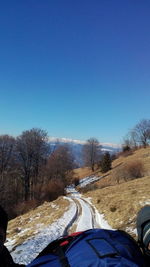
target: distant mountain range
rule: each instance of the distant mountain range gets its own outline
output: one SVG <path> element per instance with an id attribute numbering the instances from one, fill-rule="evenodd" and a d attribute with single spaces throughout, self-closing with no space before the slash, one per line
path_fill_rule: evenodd
<path id="1" fill-rule="evenodd" d="M 76 163 L 80 166 L 84 165 L 83 164 L 82 159 L 82 151 L 83 145 L 87 142 L 85 141 L 78 140 L 63 138 L 49 137 L 49 142 L 53 145 L 55 145 L 57 142 L 62 145 L 65 144 L 69 144 L 71 146 L 73 153 L 75 157 Z M 114 154 L 120 151 L 121 150 L 121 146 L 116 144 L 108 143 L 100 143 L 101 147 L 102 147 L 101 149 L 103 153 L 107 151 L 111 154 Z"/>

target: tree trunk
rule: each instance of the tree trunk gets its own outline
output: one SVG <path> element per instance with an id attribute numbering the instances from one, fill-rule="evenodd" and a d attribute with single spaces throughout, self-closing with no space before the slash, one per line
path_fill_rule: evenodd
<path id="1" fill-rule="evenodd" d="M 28 174 L 25 178 L 25 186 L 24 190 L 25 188 L 25 193 L 24 198 L 26 202 L 29 198 L 30 194 L 30 184 L 29 179 L 30 181 Z"/>

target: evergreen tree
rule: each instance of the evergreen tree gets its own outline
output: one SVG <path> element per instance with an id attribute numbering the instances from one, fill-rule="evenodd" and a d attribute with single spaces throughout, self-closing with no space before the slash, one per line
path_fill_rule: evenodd
<path id="1" fill-rule="evenodd" d="M 101 171 L 104 173 L 110 170 L 111 168 L 111 164 L 112 162 L 111 157 L 109 152 L 106 152 L 103 156 L 101 162 Z"/>
<path id="2" fill-rule="evenodd" d="M 124 145 L 122 149 L 124 151 L 122 152 L 127 152 L 131 151 L 131 147 L 128 145 Z"/>

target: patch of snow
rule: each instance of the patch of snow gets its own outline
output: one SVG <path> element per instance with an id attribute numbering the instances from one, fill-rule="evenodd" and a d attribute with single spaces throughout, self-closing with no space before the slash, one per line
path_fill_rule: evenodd
<path id="1" fill-rule="evenodd" d="M 93 220 L 92 215 L 93 215 L 90 208 L 84 200 L 80 198 L 78 198 L 78 200 L 82 208 L 82 212 L 77 222 L 77 226 L 76 230 L 77 232 L 79 231 L 83 231 L 93 228 Z"/>
<path id="2" fill-rule="evenodd" d="M 68 192 L 69 193 L 70 193 L 72 198 L 76 198 L 79 201 L 82 208 L 82 215 L 78 220 L 77 227 L 76 231 L 81 231 L 93 228 L 91 215 L 92 217 L 92 212 L 89 208 L 85 202 L 88 202 L 93 209 L 95 213 L 95 223 L 97 226 L 98 227 L 105 229 L 112 229 L 112 228 L 108 223 L 104 217 L 104 214 L 100 214 L 91 201 L 91 198 L 83 198 L 82 195 L 78 193 L 78 192 L 73 185 L 67 188 Z M 87 177 L 83 179 L 81 179 L 81 185 L 82 183 L 84 187 L 85 186 L 90 183 L 97 180 L 97 178 L 100 179 L 100 177 L 99 177 L 93 176 L 95 177 Z M 82 199 L 80 198 L 82 197 Z"/>
<path id="3" fill-rule="evenodd" d="M 91 202 L 91 198 L 86 198 L 86 199 L 90 204 L 91 206 L 92 204 L 93 208 L 95 211 L 96 220 L 100 227 L 100 228 L 113 230 L 113 229 L 108 223 L 104 217 L 104 214 L 99 213 L 99 212 L 96 208 Z"/>
<path id="4" fill-rule="evenodd" d="M 79 183 L 78 187 L 82 188 L 86 186 L 91 183 L 95 182 L 101 179 L 103 177 L 95 176 L 90 176 L 86 177 L 80 180 Z"/>
<path id="5" fill-rule="evenodd" d="M 150 205 L 150 201 L 140 201 L 139 204 L 144 207 L 146 205 Z"/>
<path id="6" fill-rule="evenodd" d="M 76 197 L 77 196 L 75 195 L 80 196 L 82 195 L 76 190 L 74 185 L 69 185 L 71 186 L 67 186 L 66 189 L 66 193 L 73 195 L 72 196 L 72 197 Z"/>
<path id="7" fill-rule="evenodd" d="M 14 238 L 13 240 L 9 238 L 8 237 L 5 244 L 9 250 L 9 251 L 13 251 L 12 250 L 15 244 L 16 240 Z M 7 246 L 7 244 L 8 244 L 8 245 Z"/>
<path id="8" fill-rule="evenodd" d="M 104 217 L 104 214 L 101 214 L 96 210 L 95 209 L 96 213 L 97 221 L 98 221 L 100 226 L 102 227 L 100 228 L 107 229 L 113 230 L 111 229 L 113 229 L 108 223 Z"/>
<path id="9" fill-rule="evenodd" d="M 126 232 L 130 234 L 135 234 L 137 237 L 137 229 L 134 229 L 130 227 L 126 227 Z"/>
<path id="10" fill-rule="evenodd" d="M 53 203 L 52 202 L 51 207 L 55 209 L 59 207 L 55 204 Z"/>
<path id="11" fill-rule="evenodd" d="M 20 228 L 20 232 L 16 235 L 20 236 L 19 235 L 21 236 L 25 234 L 24 233 L 28 231 L 29 229 L 30 231 L 30 228 L 26 228 L 24 229 Z"/>

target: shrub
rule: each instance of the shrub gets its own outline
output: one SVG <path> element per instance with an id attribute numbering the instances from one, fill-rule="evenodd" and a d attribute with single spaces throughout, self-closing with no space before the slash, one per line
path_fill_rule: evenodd
<path id="1" fill-rule="evenodd" d="M 85 193 L 89 191 L 96 190 L 98 188 L 97 184 L 90 184 L 86 186 L 79 189 L 80 192 Z"/>
<path id="2" fill-rule="evenodd" d="M 123 152 L 126 152 L 131 150 L 131 147 L 128 145 L 124 145 L 123 148 Z"/>
<path id="3" fill-rule="evenodd" d="M 139 160 L 132 162 L 128 163 L 127 168 L 128 177 L 130 178 L 130 177 L 134 179 L 135 178 L 139 178 L 143 176 L 144 170 L 143 163 L 140 161 Z"/>
<path id="4" fill-rule="evenodd" d="M 143 163 L 139 160 L 137 160 L 135 161 L 128 162 L 126 165 L 121 166 L 114 171 L 114 174 L 113 174 L 116 179 L 119 184 L 120 180 L 122 180 L 126 181 L 138 178 L 141 178 L 143 176 L 144 170 Z"/>
<path id="5" fill-rule="evenodd" d="M 114 212 L 118 209 L 117 208 L 116 206 L 112 206 L 111 208 L 110 206 L 110 211 L 113 212 Z"/>
<path id="6" fill-rule="evenodd" d="M 52 201 L 58 198 L 60 195 L 64 195 L 65 184 L 60 180 L 58 179 L 52 179 L 48 182 L 49 183 L 42 186 L 40 195 L 38 197 L 39 200 L 43 200 Z"/>

